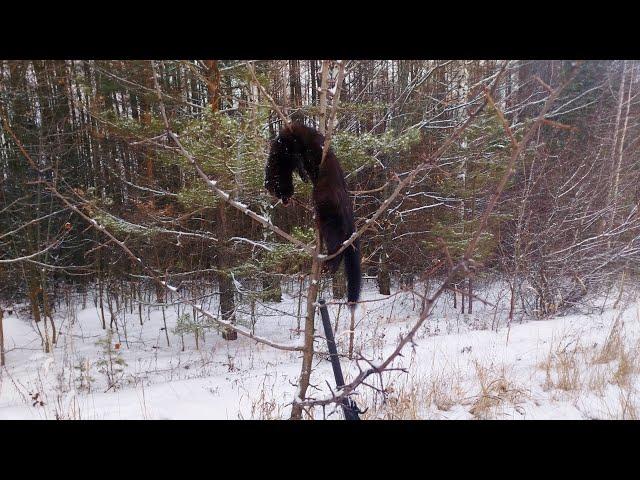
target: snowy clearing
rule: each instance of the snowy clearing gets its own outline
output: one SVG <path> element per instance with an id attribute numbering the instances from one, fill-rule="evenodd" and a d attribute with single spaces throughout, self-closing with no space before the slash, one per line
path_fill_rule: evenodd
<path id="1" fill-rule="evenodd" d="M 445 295 L 420 331 L 414 348 L 407 348 L 393 366 L 407 367 L 409 374 L 393 371 L 367 381 L 377 389 L 360 386 L 356 399 L 366 419 L 636 419 L 640 410 L 640 304 L 636 297 L 614 309 L 611 304 L 601 312 L 596 301 L 592 312 L 542 320 L 515 320 L 509 329 L 505 321 L 505 295 L 495 288 L 479 295 L 496 304 L 495 308 L 478 303 L 473 314 L 460 314 L 452 308 L 451 295 Z M 33 321 L 15 312 L 4 319 L 8 363 L 0 375 L 0 419 L 288 419 L 300 367 L 299 353 L 275 350 L 242 337 L 235 341 L 225 341 L 213 329 L 206 332 L 197 349 L 192 335 L 184 335 L 184 352 L 179 334 L 170 333 L 167 347 L 161 310 L 145 308 L 141 327 L 137 310 L 121 314 L 119 331 L 110 340 L 101 326 L 99 314 L 89 298 L 84 309 L 79 301 L 74 309 L 56 312 L 61 334 L 53 354 L 44 354 Z M 365 300 L 380 300 L 364 304 L 357 312 L 356 349 L 375 362 L 394 349 L 398 336 L 410 327 L 420 306 L 419 299 L 404 291 L 386 298 L 369 288 L 364 293 Z M 281 343 L 300 344 L 302 335 L 295 332 L 297 298 L 285 295 L 282 303 L 261 305 L 255 333 Z M 310 395 L 324 399 L 335 386 L 329 361 L 315 356 Z M 336 336 L 339 352 L 346 352 L 348 315 L 342 308 Z M 312 413 L 314 418 L 341 419 L 341 411 L 317 408 Z M 355 361 L 341 359 L 347 382 L 359 372 Z M 174 307 L 166 308 L 167 329 L 172 333 L 176 323 Z M 327 351 L 323 338 L 316 338 L 316 350 Z M 338 307 L 332 304 L 329 311 L 334 326 Z M 315 328 L 322 329 L 318 315 Z"/>

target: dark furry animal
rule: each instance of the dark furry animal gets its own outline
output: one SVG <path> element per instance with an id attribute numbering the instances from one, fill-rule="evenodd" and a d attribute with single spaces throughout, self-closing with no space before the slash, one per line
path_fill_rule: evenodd
<path id="1" fill-rule="evenodd" d="M 293 172 L 297 172 L 301 179 L 306 182 L 311 181 L 313 185 L 313 195 L 316 221 L 329 255 L 335 253 L 354 232 L 354 218 L 351 201 L 348 194 L 342 169 L 332 149 L 328 151 L 323 164 L 321 162 L 324 137 L 314 129 L 300 124 L 293 124 L 284 128 L 272 143 L 265 174 L 265 187 L 273 195 L 282 200 L 283 204 L 287 206 L 294 193 L 293 180 Z M 359 298 L 361 286 L 360 245 L 358 239 L 339 255 L 325 263 L 327 270 L 334 274 L 344 257 L 348 289 L 347 297 L 353 309 Z"/>

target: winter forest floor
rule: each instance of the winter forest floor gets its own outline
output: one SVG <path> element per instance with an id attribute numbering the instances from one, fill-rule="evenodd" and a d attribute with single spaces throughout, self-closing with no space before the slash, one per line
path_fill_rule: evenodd
<path id="1" fill-rule="evenodd" d="M 393 365 L 407 367 L 408 373 L 392 371 L 370 381 L 386 391 L 386 402 L 381 392 L 361 385 L 355 398 L 360 408 L 368 408 L 363 419 L 634 419 L 640 417 L 640 303 L 637 295 L 628 292 L 614 309 L 616 293 L 592 302 L 592 308 L 550 319 L 535 320 L 518 316 L 507 326 L 508 296 L 503 289 L 493 286 L 477 293 L 496 307 L 474 303 L 474 314 L 462 314 L 453 309 L 451 293 L 444 295 L 419 333 L 414 348 L 408 347 Z M 224 341 L 214 329 L 208 330 L 196 349 L 193 333 L 184 335 L 184 351 L 180 334 L 170 333 L 168 347 L 161 309 L 144 307 L 141 327 L 137 307 L 119 315 L 119 330 L 109 342 L 90 292 L 84 309 L 79 299 L 70 310 L 59 308 L 55 318 L 61 333 L 53 354 L 44 354 L 34 324 L 20 308 L 4 318 L 6 365 L 0 372 L 0 419 L 288 419 L 300 367 L 299 353 L 276 350 L 240 336 L 237 341 Z M 365 288 L 364 300 L 380 300 L 363 304 L 356 313 L 355 349 L 374 362 L 393 350 L 399 334 L 409 329 L 420 308 L 419 299 L 406 291 L 385 298 L 371 285 Z M 283 343 L 300 344 L 303 335 L 295 332 L 298 297 L 285 294 L 282 302 L 257 306 L 256 334 Z M 326 382 L 335 387 L 330 363 L 316 355 L 309 394 L 320 399 L 331 394 Z M 339 352 L 347 352 L 349 316 L 343 307 L 336 334 Z M 341 411 L 314 409 L 313 418 L 342 419 Z M 342 364 L 347 381 L 359 372 L 356 364 L 343 357 Z M 177 316 L 174 305 L 165 310 L 169 333 L 174 331 Z M 335 326 L 338 306 L 330 305 L 330 316 Z M 323 339 L 316 340 L 316 350 L 327 350 Z M 319 316 L 315 324 L 321 334 Z"/>

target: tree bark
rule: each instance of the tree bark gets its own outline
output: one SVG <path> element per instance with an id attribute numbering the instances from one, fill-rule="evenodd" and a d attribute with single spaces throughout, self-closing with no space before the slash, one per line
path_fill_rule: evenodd
<path id="1" fill-rule="evenodd" d="M 610 225 L 612 228 L 614 226 L 616 211 L 618 203 L 618 194 L 624 147 L 625 140 L 629 117 L 629 112 L 631 96 L 631 84 L 629 84 L 626 102 L 626 108 L 624 122 L 621 132 L 618 134 L 621 113 L 625 94 L 625 80 L 627 72 L 627 62 L 625 59 L 624 63 L 619 94 L 619 98 L 616 121 L 616 128 L 614 134 L 613 154 L 614 158 L 613 162 L 614 168 L 611 195 L 611 202 L 613 206 L 611 210 Z M 620 140 L 616 142 L 619 134 Z"/>
<path id="2" fill-rule="evenodd" d="M 4 366 L 5 364 L 5 351 L 4 342 L 3 321 L 3 310 L 0 306 L 0 366 Z"/>
<path id="3" fill-rule="evenodd" d="M 217 274 L 217 279 L 219 287 L 220 307 L 220 313 L 223 320 L 231 323 L 235 323 L 235 301 L 234 297 L 235 289 L 231 276 L 225 272 L 221 272 Z M 224 329 L 222 335 L 225 340 L 237 340 L 237 331 L 229 329 Z"/>
<path id="4" fill-rule="evenodd" d="M 297 122 L 303 122 L 304 116 L 300 110 L 302 106 L 302 93 L 300 75 L 300 60 L 289 60 L 289 70 L 290 92 L 290 107 L 292 112 L 291 117 L 292 121 Z"/>
<path id="5" fill-rule="evenodd" d="M 296 398 L 292 407 L 290 419 L 295 420 L 302 420 L 302 408 L 297 402 L 305 399 L 306 394 L 309 384 L 311 373 L 314 350 L 315 320 L 316 304 L 319 288 L 321 265 L 318 259 L 314 257 L 312 265 L 311 280 L 309 286 L 307 296 L 307 313 L 305 323 L 305 328 L 304 345 L 302 366 L 298 384 L 299 386 Z M 316 227 L 315 243 L 316 241 L 316 254 L 320 253 L 320 246 L 321 244 L 319 231 Z"/>
<path id="6" fill-rule="evenodd" d="M 390 290 L 391 282 L 390 274 L 387 267 L 385 258 L 384 249 L 382 249 L 380 254 L 379 261 L 377 281 L 378 281 L 379 293 L 383 295 L 389 295 L 391 294 Z"/>
<path id="7" fill-rule="evenodd" d="M 213 112 L 218 112 L 220 105 L 220 74 L 218 66 L 218 60 L 205 60 L 204 62 L 207 69 L 207 75 L 206 79 L 209 98 L 209 103 Z"/>

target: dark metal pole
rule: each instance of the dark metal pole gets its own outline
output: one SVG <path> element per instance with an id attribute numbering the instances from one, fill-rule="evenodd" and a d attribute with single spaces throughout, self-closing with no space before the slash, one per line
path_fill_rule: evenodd
<path id="1" fill-rule="evenodd" d="M 340 364 L 332 328 L 325 300 L 320 299 L 318 303 L 319 304 L 321 316 L 327 342 L 328 349 L 330 356 L 330 360 L 333 370 L 337 389 L 340 390 L 344 385 L 344 379 Z M 344 414 L 346 420 L 360 420 L 359 415 L 359 409 L 353 400 L 345 397 L 342 401 L 342 406 Z"/>

